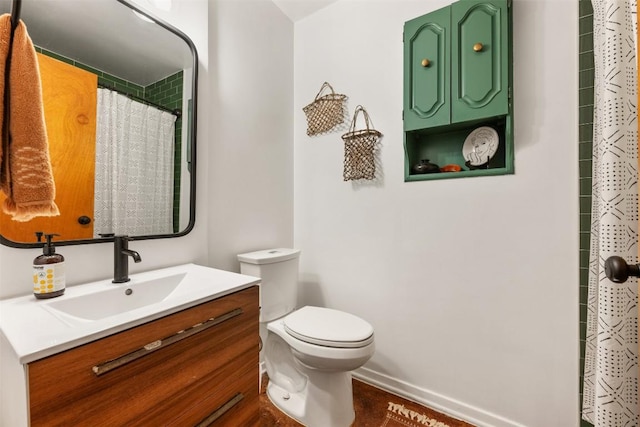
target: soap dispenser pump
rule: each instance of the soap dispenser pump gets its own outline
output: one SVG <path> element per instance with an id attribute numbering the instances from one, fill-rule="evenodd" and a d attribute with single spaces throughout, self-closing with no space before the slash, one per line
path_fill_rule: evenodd
<path id="1" fill-rule="evenodd" d="M 56 297 L 64 294 L 66 282 L 65 281 L 65 272 L 64 257 L 60 254 L 56 253 L 54 244 L 52 242 L 52 238 L 58 234 L 45 234 L 46 241 L 43 247 L 43 254 L 35 258 L 33 262 L 33 292 L 35 297 L 39 299 L 44 299 Z M 36 233 L 39 242 L 43 233 Z"/>

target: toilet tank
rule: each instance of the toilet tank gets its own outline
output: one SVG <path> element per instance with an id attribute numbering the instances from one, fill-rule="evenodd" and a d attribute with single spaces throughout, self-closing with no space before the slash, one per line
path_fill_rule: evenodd
<path id="1" fill-rule="evenodd" d="M 298 264 L 300 251 L 296 249 L 277 248 L 252 252 L 238 255 L 241 273 L 261 278 L 260 291 L 260 323 L 268 322 L 281 317 L 293 311 L 297 303 Z"/>

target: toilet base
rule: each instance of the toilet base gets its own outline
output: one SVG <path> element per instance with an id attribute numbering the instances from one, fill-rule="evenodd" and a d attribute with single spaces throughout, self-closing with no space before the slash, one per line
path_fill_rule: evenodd
<path id="1" fill-rule="evenodd" d="M 350 427 L 355 418 L 353 403 L 352 378 L 350 372 L 329 373 L 325 372 L 315 372 L 311 369 L 303 373 L 310 378 L 301 392 L 291 393 L 271 381 L 267 387 L 267 394 L 271 402 L 279 409 L 286 414 L 307 427 Z"/>

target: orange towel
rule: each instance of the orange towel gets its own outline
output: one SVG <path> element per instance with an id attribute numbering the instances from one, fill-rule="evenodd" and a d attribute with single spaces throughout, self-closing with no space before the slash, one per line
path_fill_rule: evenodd
<path id="1" fill-rule="evenodd" d="M 39 69 L 35 50 L 24 23 L 20 21 L 15 30 L 13 39 L 9 73 L 9 85 L 3 89 L 9 91 L 8 123 L 3 123 L 3 128 L 8 126 L 8 138 L 4 138 L 6 128 L 3 134 L 0 169 L 0 188 L 7 197 L 2 207 L 3 211 L 17 221 L 27 221 L 38 216 L 55 216 L 60 214 L 54 201 L 55 195 L 55 187 L 49 155 L 48 142 L 44 117 Z M 7 54 L 11 24 L 9 14 L 0 15 L 0 62 L 2 66 L 0 80 L 4 86 L 5 72 L 4 65 Z"/>

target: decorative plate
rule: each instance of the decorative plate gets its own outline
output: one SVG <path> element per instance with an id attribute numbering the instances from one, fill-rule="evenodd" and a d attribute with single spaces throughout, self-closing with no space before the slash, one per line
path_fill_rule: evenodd
<path id="1" fill-rule="evenodd" d="M 478 166 L 486 164 L 496 153 L 499 143 L 499 136 L 496 130 L 487 126 L 475 128 L 467 137 L 463 145 L 462 150 L 463 156 L 468 163 L 473 166 Z"/>

